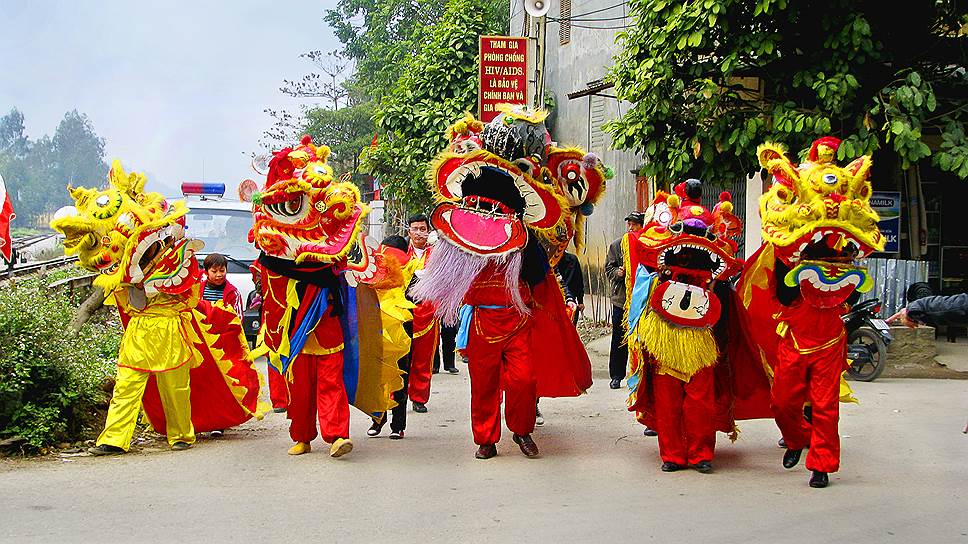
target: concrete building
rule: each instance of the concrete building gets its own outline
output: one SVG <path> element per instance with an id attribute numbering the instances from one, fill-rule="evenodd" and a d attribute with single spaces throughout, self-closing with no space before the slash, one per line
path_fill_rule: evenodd
<path id="1" fill-rule="evenodd" d="M 547 18 L 544 79 L 546 99 L 554 102 L 553 111 L 547 122 L 553 138 L 562 145 L 577 145 L 597 154 L 614 170 L 615 176 L 609 183 L 605 194 L 586 223 L 587 252 L 581 259 L 593 268 L 603 262 L 608 244 L 624 232 L 624 216 L 636 207 L 636 183 L 634 171 L 641 165 L 641 158 L 632 153 L 611 150 L 611 137 L 601 129 L 606 121 L 620 117 L 627 110 L 630 104 L 618 101 L 602 83 L 618 49 L 614 37 L 628 21 L 626 3 L 618 0 L 549 0 L 550 8 Z M 522 0 L 511 0 L 511 35 L 536 38 L 537 24 L 525 11 Z M 536 41 L 530 40 L 529 61 L 532 86 L 535 77 Z M 563 21 L 570 18 L 583 19 L 580 23 L 575 20 Z M 588 13 L 587 17 L 576 17 Z"/>

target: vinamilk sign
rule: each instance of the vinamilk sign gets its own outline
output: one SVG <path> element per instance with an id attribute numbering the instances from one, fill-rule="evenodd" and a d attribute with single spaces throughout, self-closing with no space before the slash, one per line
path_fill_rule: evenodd
<path id="1" fill-rule="evenodd" d="M 498 36 L 480 36 L 480 56 L 479 119 L 486 124 L 497 115 L 496 105 L 503 103 L 514 104 L 528 104 L 527 82 L 527 38 Z"/>

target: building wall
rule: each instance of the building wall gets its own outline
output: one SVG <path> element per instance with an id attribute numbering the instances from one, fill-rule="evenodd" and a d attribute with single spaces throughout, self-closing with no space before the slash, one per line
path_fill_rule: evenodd
<path id="1" fill-rule="evenodd" d="M 560 40 L 561 24 L 552 20 L 547 23 L 545 67 L 545 90 L 555 99 L 556 107 L 548 122 L 553 138 L 561 145 L 576 145 L 598 154 L 615 172 L 615 177 L 609 181 L 605 194 L 586 223 L 587 252 L 579 257 L 586 265 L 595 268 L 603 263 L 607 245 L 625 231 L 624 217 L 635 207 L 635 176 L 629 171 L 640 166 L 641 158 L 632 153 L 611 150 L 611 137 L 600 129 L 603 123 L 619 117 L 629 109 L 629 103 L 602 96 L 591 96 L 570 100 L 567 95 L 586 88 L 588 83 L 604 79 L 619 48 L 615 43 L 616 30 L 591 29 L 574 26 L 619 27 L 629 23 L 630 19 L 575 22 L 570 26 L 570 39 L 563 45 Z M 611 8 L 586 16 L 592 18 L 624 17 L 627 13 L 627 6 L 615 0 L 573 0 L 570 6 L 572 17 L 605 8 Z M 522 1 L 512 1 L 511 35 L 524 36 L 525 14 Z M 552 0 L 548 17 L 562 19 L 561 0 Z M 530 40 L 530 54 L 532 86 L 534 77 L 535 40 Z M 532 18 L 528 35 L 535 38 L 535 25 Z M 613 96 L 613 89 L 601 92 Z"/>

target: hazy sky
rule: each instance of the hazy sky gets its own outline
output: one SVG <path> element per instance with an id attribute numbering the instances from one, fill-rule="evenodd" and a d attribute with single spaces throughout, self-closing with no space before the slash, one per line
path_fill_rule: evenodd
<path id="1" fill-rule="evenodd" d="M 232 194 L 240 180 L 254 175 L 249 166 L 248 152 L 258 151 L 262 132 L 273 123 L 264 108 L 298 110 L 300 104 L 313 105 L 313 100 L 291 98 L 278 91 L 284 79 L 297 80 L 314 68 L 312 64 L 298 55 L 311 50 L 332 50 L 340 45 L 322 18 L 324 9 L 335 6 L 336 0 L 259 2 L 255 1 L 44 1 L 0 0 L 0 116 L 16 106 L 24 115 L 30 139 L 53 133 L 64 112 L 75 109 L 89 116 L 98 134 L 107 140 L 106 161 L 121 159 L 126 169 L 149 173 L 149 186 L 169 195 L 177 194 L 180 182 L 201 180 L 203 162 L 206 181 L 224 181 Z"/>

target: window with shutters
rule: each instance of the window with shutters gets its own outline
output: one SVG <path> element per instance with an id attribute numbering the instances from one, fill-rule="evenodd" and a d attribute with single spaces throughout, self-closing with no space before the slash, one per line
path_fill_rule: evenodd
<path id="1" fill-rule="evenodd" d="M 606 134 L 602 128 L 606 121 L 606 101 L 605 97 L 595 95 L 590 96 L 589 113 L 589 147 L 591 151 L 601 154 L 605 152 L 607 144 L 607 139 Z"/>
<path id="2" fill-rule="evenodd" d="M 560 0 L 559 8 L 559 35 L 560 45 L 564 45 L 570 43 L 571 31 L 571 0 Z"/>

